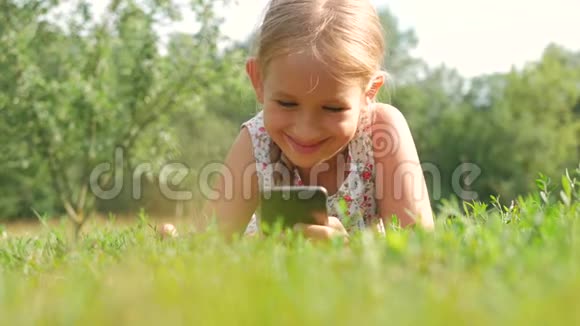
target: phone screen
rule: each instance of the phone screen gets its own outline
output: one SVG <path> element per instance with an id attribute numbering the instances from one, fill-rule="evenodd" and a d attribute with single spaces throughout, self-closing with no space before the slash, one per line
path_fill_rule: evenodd
<path id="1" fill-rule="evenodd" d="M 325 188 L 320 186 L 282 186 L 264 190 L 261 194 L 261 222 L 271 226 L 280 223 L 282 227 L 289 228 L 293 227 L 297 223 L 320 224 L 320 218 L 327 219 L 327 192 Z"/>

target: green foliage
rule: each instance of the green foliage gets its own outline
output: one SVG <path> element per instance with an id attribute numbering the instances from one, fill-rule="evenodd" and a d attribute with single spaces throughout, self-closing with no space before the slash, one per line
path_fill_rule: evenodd
<path id="1" fill-rule="evenodd" d="M 201 28 L 195 35 L 171 35 L 166 56 L 160 53 L 160 37 L 155 25 L 158 21 L 176 18 L 172 1 L 140 2 L 127 0 L 111 2 L 101 19 L 94 19 L 89 3 L 82 0 L 66 14 L 65 24 L 58 24 L 49 18 L 52 6 L 18 6 L 9 2 L 0 24 L 6 31 L 0 39 L 0 48 L 5 49 L 0 57 L 0 86 L 0 108 L 3 118 L 0 124 L 4 143 L 8 144 L 7 152 L 0 162 L 3 169 L 1 179 L 15 179 L 16 189 L 3 187 L 1 192 L 9 198 L 1 203 L 2 216 L 27 215 L 41 195 L 14 197 L 14 189 L 22 193 L 38 187 L 38 194 L 52 193 L 40 208 L 46 212 L 54 208 L 80 221 L 94 209 L 96 199 L 89 189 L 90 174 L 98 164 L 112 161 L 116 149 L 122 149 L 125 158 L 120 169 L 132 171 L 135 160 L 149 160 L 157 168 L 167 160 L 167 156 L 177 152 L 172 119 L 203 111 L 204 93 L 219 79 L 213 68 L 220 61 L 218 57 L 219 21 L 211 12 L 214 6 L 208 1 L 199 1 L 191 4 Z M 112 170 L 97 180 L 98 187 L 108 189 L 114 181 Z M 11 17 L 25 17 L 15 20 Z"/>
<path id="2" fill-rule="evenodd" d="M 580 53 L 571 52 L 556 46 L 549 46 L 540 61 L 530 64 L 520 71 L 514 70 L 510 73 L 485 76 L 467 81 L 455 72 L 442 67 L 428 70 L 420 81 L 397 89 L 393 97 L 393 103 L 405 113 L 415 137 L 421 159 L 436 166 L 442 177 L 442 198 L 459 194 L 452 187 L 452 177 L 462 163 L 472 163 L 481 170 L 481 175 L 468 187 L 478 193 L 480 199 L 499 194 L 508 201 L 516 198 L 518 194 L 531 191 L 534 185 L 530 182 L 539 171 L 555 178 L 564 168 L 574 168 L 580 161 L 580 120 L 575 108 L 580 98 Z"/>

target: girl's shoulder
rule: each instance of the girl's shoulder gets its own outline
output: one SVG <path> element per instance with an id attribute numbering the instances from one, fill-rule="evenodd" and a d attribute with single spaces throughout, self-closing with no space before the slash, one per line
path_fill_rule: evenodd
<path id="1" fill-rule="evenodd" d="M 402 112 L 392 105 L 381 103 L 377 103 L 373 105 L 371 112 L 371 127 L 370 125 L 371 136 L 373 140 L 374 147 L 385 145 L 383 142 L 387 141 L 391 143 L 390 146 L 395 146 L 400 145 L 401 137 L 408 137 L 410 134 L 410 129 L 406 119 Z"/>
<path id="2" fill-rule="evenodd" d="M 418 161 L 416 145 L 408 123 L 405 117 L 401 111 L 395 107 L 387 104 L 377 103 L 373 109 L 373 121 L 371 129 L 371 135 L 374 157 L 377 163 L 390 164 L 397 164 L 401 162 L 413 162 Z"/>
<path id="3" fill-rule="evenodd" d="M 372 127 L 383 127 L 386 125 L 391 125 L 395 128 L 408 125 L 406 119 L 402 113 L 399 109 L 389 104 L 383 103 L 374 103 L 371 110 L 372 116 Z"/>
<path id="4" fill-rule="evenodd" d="M 263 112 L 264 111 L 259 111 L 252 117 L 241 124 L 241 128 L 247 128 L 250 133 L 251 134 L 255 134 L 262 133 L 262 130 L 265 131 L 264 127 Z"/>
<path id="5" fill-rule="evenodd" d="M 391 105 L 382 103 L 375 103 L 372 108 L 372 121 L 370 131 L 371 145 L 375 160 L 395 159 L 409 157 L 406 153 L 411 152 L 415 149 L 415 145 L 413 139 L 409 126 L 406 119 L 400 110 Z"/>

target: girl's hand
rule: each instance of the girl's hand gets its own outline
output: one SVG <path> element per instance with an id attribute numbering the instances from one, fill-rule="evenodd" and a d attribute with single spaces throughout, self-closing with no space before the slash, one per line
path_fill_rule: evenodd
<path id="1" fill-rule="evenodd" d="M 348 243 L 348 233 L 343 225 L 338 218 L 333 216 L 329 216 L 323 224 L 324 225 L 308 224 L 299 223 L 294 226 L 294 230 L 295 230 L 301 233 L 307 238 L 317 241 L 324 240 L 328 240 L 335 237 L 343 238 Z"/>
<path id="2" fill-rule="evenodd" d="M 177 230 L 173 224 L 170 224 L 166 223 L 168 224 L 164 224 L 157 230 L 158 234 L 161 238 L 162 239 L 170 238 L 174 238 L 178 237 L 178 233 Z"/>

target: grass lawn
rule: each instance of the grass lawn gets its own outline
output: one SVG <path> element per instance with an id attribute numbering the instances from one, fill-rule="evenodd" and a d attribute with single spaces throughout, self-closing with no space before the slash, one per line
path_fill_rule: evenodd
<path id="1" fill-rule="evenodd" d="M 282 242 L 276 238 L 243 238 L 227 244 L 214 233 L 194 234 L 183 224 L 178 239 L 161 240 L 154 235 L 146 215 L 123 229 L 107 223 L 90 229 L 75 243 L 68 236 L 69 226 L 49 225 L 34 235 L 10 235 L 0 238 L 0 320 L 3 325 L 35 324 L 92 325 L 148 325 L 165 324 L 226 325 L 377 324 L 386 325 L 427 323 L 480 325 L 489 324 L 580 324 L 580 225 L 580 188 L 572 182 L 561 194 L 558 189 L 544 195 L 534 194 L 519 198 L 512 208 L 474 203 L 461 207 L 450 202 L 445 202 L 436 220 L 436 232 L 430 233 L 419 230 L 401 230 L 394 224 L 389 226 L 386 238 L 365 232 L 353 235 L 349 247 L 337 242 L 314 244 L 298 237 L 291 237 Z"/>

